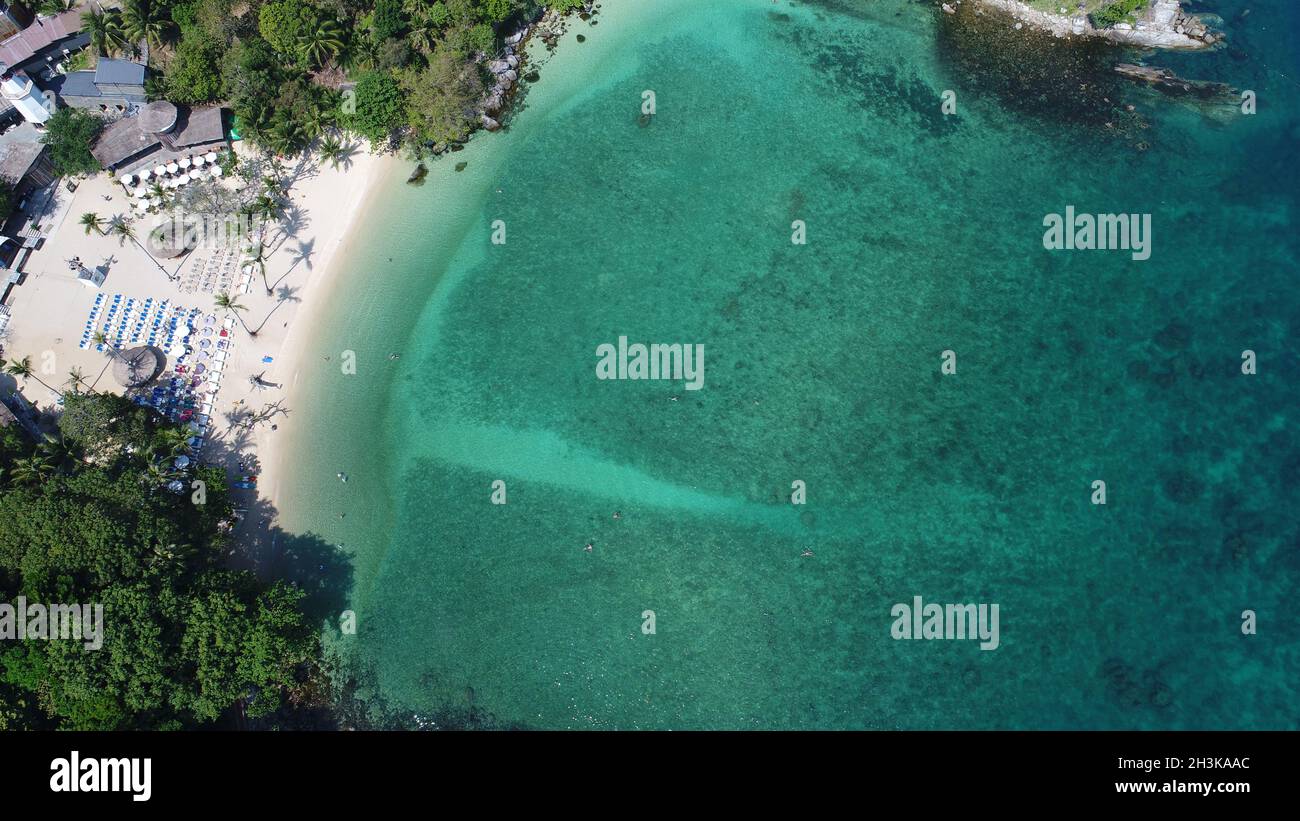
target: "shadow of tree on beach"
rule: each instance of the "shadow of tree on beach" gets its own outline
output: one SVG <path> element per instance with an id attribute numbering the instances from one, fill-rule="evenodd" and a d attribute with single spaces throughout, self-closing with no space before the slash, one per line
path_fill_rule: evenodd
<path id="1" fill-rule="evenodd" d="M 280 399 L 259 409 L 238 408 L 225 414 L 226 428 L 214 427 L 203 455 L 203 462 L 226 468 L 232 499 L 240 519 L 232 533 L 229 561 L 235 568 L 251 570 L 263 581 L 285 580 L 304 592 L 303 611 L 316 625 L 337 627 L 339 615 L 346 608 L 353 581 L 351 558 L 342 548 L 313 533 L 295 534 L 287 532 L 277 524 L 278 511 L 256 488 L 234 487 L 244 477 L 256 477 L 262 467 L 255 453 L 253 433 L 257 427 L 277 424 L 273 420 L 289 412 Z"/>

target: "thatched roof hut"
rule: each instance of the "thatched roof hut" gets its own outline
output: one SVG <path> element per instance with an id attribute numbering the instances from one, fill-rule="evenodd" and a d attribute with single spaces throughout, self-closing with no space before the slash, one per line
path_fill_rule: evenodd
<path id="1" fill-rule="evenodd" d="M 152 382 L 163 370 L 165 361 L 161 352 L 150 346 L 139 346 L 120 352 L 114 359 L 112 367 L 114 378 L 126 388 L 139 388 Z"/>

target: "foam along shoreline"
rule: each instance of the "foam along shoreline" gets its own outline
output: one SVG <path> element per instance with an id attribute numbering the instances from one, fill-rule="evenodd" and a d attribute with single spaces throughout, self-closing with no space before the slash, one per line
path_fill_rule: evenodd
<path id="1" fill-rule="evenodd" d="M 1222 35 L 1214 31 L 1195 15 L 1187 14 L 1181 7 L 1179 0 L 1152 0 L 1145 10 L 1137 13 L 1135 26 L 1123 23 L 1104 29 L 1095 28 L 1084 13 L 1051 13 L 1034 8 L 1019 0 L 964 0 L 1004 11 L 1023 23 L 1051 32 L 1057 37 L 1078 36 L 1103 38 L 1122 45 L 1150 48 L 1192 50 L 1208 48 L 1221 41 Z M 942 3 L 944 11 L 950 14 L 963 0 Z M 1075 0 L 1061 0 L 1060 9 L 1065 10 Z"/>

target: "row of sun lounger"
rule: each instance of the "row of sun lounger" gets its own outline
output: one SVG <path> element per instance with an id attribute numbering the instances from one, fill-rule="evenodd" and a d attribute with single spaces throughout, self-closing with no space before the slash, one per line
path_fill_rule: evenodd
<path id="1" fill-rule="evenodd" d="M 115 293 L 111 299 L 102 293 L 97 295 L 84 325 L 79 345 L 83 349 L 89 349 L 93 344 L 97 351 L 103 352 L 108 346 L 104 343 L 94 343 L 96 331 L 104 333 L 112 347 L 142 344 L 161 347 L 165 350 L 170 348 L 181 325 L 184 310 L 171 305 L 169 300 L 156 301 L 150 297 L 142 301 Z M 191 315 L 199 313 L 196 309 L 191 311 Z"/>

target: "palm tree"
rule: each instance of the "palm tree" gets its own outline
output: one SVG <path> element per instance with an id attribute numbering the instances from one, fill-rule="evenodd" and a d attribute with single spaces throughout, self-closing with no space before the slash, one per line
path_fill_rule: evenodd
<path id="1" fill-rule="evenodd" d="M 314 28 L 310 28 L 298 37 L 299 47 L 302 54 L 312 66 L 320 66 L 340 54 L 344 46 L 342 28 L 334 20 L 323 20 Z"/>
<path id="2" fill-rule="evenodd" d="M 273 290 L 267 279 L 265 259 L 266 248 L 264 244 L 259 240 L 255 247 L 257 248 L 254 253 L 254 246 L 250 246 L 248 250 L 252 256 L 244 261 L 244 264 L 252 264 L 258 266 L 268 297 L 272 294 Z"/>
<path id="3" fill-rule="evenodd" d="M 82 215 L 78 223 L 84 227 L 86 235 L 90 235 L 93 231 L 101 235 L 104 235 L 103 222 L 102 218 L 96 213 L 91 212 L 87 212 Z"/>
<path id="4" fill-rule="evenodd" d="M 189 439 L 191 434 L 187 429 L 178 427 L 166 427 L 158 429 L 154 436 L 153 447 L 155 454 L 169 459 L 183 454 L 189 450 Z"/>
<path id="5" fill-rule="evenodd" d="M 107 347 L 110 359 L 116 358 L 119 354 L 120 350 L 117 346 L 101 329 L 93 333 L 91 340 L 95 345 L 103 345 Z"/>
<path id="6" fill-rule="evenodd" d="M 440 30 L 429 18 L 413 18 L 411 20 L 411 29 L 407 36 L 407 41 L 411 47 L 426 54 L 430 54 L 435 48 Z"/>
<path id="7" fill-rule="evenodd" d="M 245 331 L 251 336 L 256 336 L 256 332 L 251 330 L 244 321 L 240 312 L 247 310 L 247 307 L 238 302 L 237 298 L 225 293 L 215 295 L 215 306 L 220 310 L 222 310 L 238 318 Z"/>
<path id="8" fill-rule="evenodd" d="M 66 473 L 71 473 L 84 458 L 84 452 L 80 446 L 75 440 L 46 433 L 44 436 L 45 440 L 38 446 L 38 453 L 54 467 Z"/>
<path id="9" fill-rule="evenodd" d="M 119 245 L 123 244 L 128 239 L 133 242 L 169 280 L 176 278 L 155 259 L 146 247 L 138 241 L 134 229 L 121 215 L 114 217 L 110 222 L 109 231 L 119 237 Z"/>
<path id="10" fill-rule="evenodd" d="M 79 0 L 41 0 L 35 4 L 35 9 L 39 14 L 47 16 L 55 16 L 71 10 L 76 6 Z"/>
<path id="11" fill-rule="evenodd" d="M 305 126 L 291 115 L 282 111 L 275 116 L 275 120 L 267 136 L 268 143 L 277 154 L 286 155 L 294 153 L 299 147 L 305 143 L 308 135 Z"/>
<path id="12" fill-rule="evenodd" d="M 34 379 L 43 386 L 56 393 L 60 392 L 42 380 L 36 375 L 31 366 L 31 356 L 25 356 L 21 360 L 17 359 L 11 360 L 5 367 L 5 372 L 13 376 L 22 378 L 25 380 L 29 378 Z"/>
<path id="13" fill-rule="evenodd" d="M 138 244 L 134 230 L 128 222 L 121 215 L 113 217 L 110 223 L 109 231 L 119 237 L 119 246 L 127 239 L 129 239 Z"/>
<path id="14" fill-rule="evenodd" d="M 83 12 L 81 17 L 82 29 L 89 37 L 93 49 L 97 55 L 110 55 L 119 52 L 126 44 L 126 38 L 122 32 L 121 15 L 117 10 L 101 11 L 90 9 Z"/>
<path id="15" fill-rule="evenodd" d="M 328 135 L 322 139 L 319 148 L 322 160 L 328 161 L 335 170 L 347 159 L 348 149 L 336 135 Z"/>
<path id="16" fill-rule="evenodd" d="M 271 187 L 279 184 L 268 179 L 268 192 L 259 196 L 254 203 L 254 213 L 268 221 L 278 220 L 283 211 L 283 205 L 279 197 L 281 189 Z"/>
<path id="17" fill-rule="evenodd" d="M 66 383 L 74 393 L 80 388 L 87 385 L 84 373 L 80 368 L 73 366 L 68 373 L 69 377 Z"/>
<path id="18" fill-rule="evenodd" d="M 151 458 L 145 461 L 140 478 L 141 483 L 146 486 L 163 486 L 182 474 L 172 464 L 171 457 L 162 457 L 160 458 Z"/>
<path id="19" fill-rule="evenodd" d="M 48 458 L 40 455 L 33 455 L 26 458 L 14 460 L 10 469 L 11 481 L 15 484 L 37 484 L 54 471 L 55 467 Z"/>
<path id="20" fill-rule="evenodd" d="M 164 570 L 183 565 L 195 552 L 193 546 L 187 543 L 178 545 L 173 543 L 166 545 L 159 543 L 152 546 L 146 557 L 146 563 L 152 568 L 158 570 Z"/>
<path id="21" fill-rule="evenodd" d="M 122 29 L 127 38 L 135 44 L 144 39 L 153 48 L 160 48 L 171 33 L 172 22 L 149 0 L 126 0 L 122 8 Z"/>
<path id="22" fill-rule="evenodd" d="M 98 330 L 93 333 L 91 341 L 96 346 L 103 346 L 107 349 L 108 359 L 94 383 L 89 386 L 92 391 L 95 385 L 107 370 L 112 363 L 120 354 L 120 349 L 102 330 Z"/>

